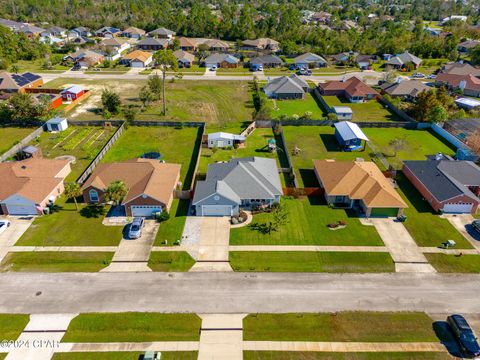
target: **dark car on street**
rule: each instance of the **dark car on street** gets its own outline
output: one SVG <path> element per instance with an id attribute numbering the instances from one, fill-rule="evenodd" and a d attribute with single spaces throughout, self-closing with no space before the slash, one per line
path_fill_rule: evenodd
<path id="1" fill-rule="evenodd" d="M 468 356 L 476 357 L 480 356 L 480 347 L 477 341 L 477 339 L 472 329 L 464 317 L 457 314 L 455 314 L 448 317 L 447 321 L 455 337 L 458 342 L 463 353 Z"/>
<path id="2" fill-rule="evenodd" d="M 480 220 L 474 220 L 471 225 L 474 230 L 476 230 L 479 234 L 480 232 Z"/>

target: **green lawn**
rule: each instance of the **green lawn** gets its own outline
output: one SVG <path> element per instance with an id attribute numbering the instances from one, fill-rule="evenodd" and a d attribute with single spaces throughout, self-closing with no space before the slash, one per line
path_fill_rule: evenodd
<path id="1" fill-rule="evenodd" d="M 364 103 L 349 103 L 346 99 L 335 96 L 322 96 L 326 102 L 330 107 L 335 106 L 347 106 L 351 108 L 353 112 L 353 122 L 368 122 L 370 121 L 379 122 L 397 120 L 402 120 L 392 113 L 383 105 L 378 101 L 374 100 L 370 100 Z"/>
<path id="2" fill-rule="evenodd" d="M 304 99 L 282 100 L 269 100 L 273 102 L 273 109 L 272 116 L 274 119 L 279 118 L 283 116 L 293 117 L 294 115 L 301 116 L 305 115 L 305 113 L 310 112 L 311 114 L 311 118 L 315 120 L 321 120 L 324 118 L 324 114 L 322 110 L 314 97 L 311 93 L 307 93 Z"/>
<path id="3" fill-rule="evenodd" d="M 463 249 L 471 249 L 472 245 L 449 223 L 447 219 L 441 218 L 433 210 L 427 201 L 423 200 L 422 196 L 413 186 L 400 172 L 396 179 L 399 186 L 398 191 L 402 197 L 406 202 L 408 206 L 403 213 L 408 217 L 404 224 L 411 235 L 419 246 L 439 246 L 444 242 L 448 240 L 453 240 L 457 243 L 456 248 Z"/>
<path id="4" fill-rule="evenodd" d="M 45 69 L 43 66 L 45 61 L 41 59 L 35 60 L 19 60 L 15 64 L 18 68 L 18 73 L 28 72 L 32 72 L 36 73 L 38 72 L 42 73 L 57 72 L 64 72 L 70 69 L 70 66 L 64 66 L 59 64 L 52 67 L 52 69 Z M 12 71 L 12 67 L 10 67 L 10 71 Z"/>
<path id="5" fill-rule="evenodd" d="M 81 314 L 73 319 L 69 326 L 65 335 L 62 339 L 62 342 L 139 342 L 164 341 L 198 341 L 201 323 L 201 319 L 195 314 L 173 314 L 151 313 L 127 312 L 129 313 L 91 313 Z"/>
<path id="6" fill-rule="evenodd" d="M 320 252 L 306 251 L 302 252 L 292 251 L 279 252 L 275 251 L 256 252 L 230 251 L 229 260 L 234 271 L 247 272 L 251 271 L 258 272 L 315 272 L 338 273 L 376 273 L 395 272 L 395 267 L 392 259 L 387 251 L 383 253 L 365 252 Z"/>
<path id="7" fill-rule="evenodd" d="M 228 76 L 235 75 L 252 76 L 255 74 L 248 68 L 246 68 L 242 66 L 240 66 L 236 68 L 218 68 L 216 72 L 217 76 L 221 76 L 223 75 Z"/>
<path id="8" fill-rule="evenodd" d="M 156 126 L 148 127 L 130 126 L 122 135 L 107 153 L 101 162 L 112 162 L 128 160 L 139 157 L 144 153 L 154 151 L 158 152 L 162 155 L 162 159 L 169 163 L 182 164 L 180 180 L 183 184 L 183 189 L 189 189 L 191 184 L 195 166 L 196 158 L 199 150 L 201 138 L 201 129 L 194 127 L 187 127 L 179 129 L 172 127 L 162 127 Z"/>
<path id="9" fill-rule="evenodd" d="M 7 151 L 13 146 L 19 142 L 24 138 L 34 131 L 37 128 L 31 128 L 9 127 L 0 127 L 0 139 L 2 139 L 0 142 L 0 155 Z"/>
<path id="10" fill-rule="evenodd" d="M 282 198 L 282 204 L 288 209 L 288 223 L 278 230 L 269 234 L 264 230 L 272 219 L 271 213 L 262 213 L 254 216 L 252 224 L 230 230 L 230 245 L 308 245 L 361 246 L 384 246 L 383 242 L 374 227 L 362 225 L 359 220 L 342 209 L 333 209 L 328 207 L 321 197 L 306 197 L 298 199 Z M 343 220 L 347 226 L 338 230 L 330 230 L 326 225 Z"/>
<path id="11" fill-rule="evenodd" d="M 244 340 L 255 341 L 307 341 L 330 342 L 439 342 L 432 327 L 433 320 L 426 313 L 416 312 L 340 312 L 336 313 L 298 313 L 276 314 L 253 314 L 243 318 Z"/>
<path id="12" fill-rule="evenodd" d="M 425 255 L 430 263 L 438 272 L 447 273 L 480 273 L 480 255 L 475 255 L 465 254 L 461 256 L 442 254 L 427 253 Z"/>
<path id="13" fill-rule="evenodd" d="M 123 228 L 120 226 L 106 226 L 102 225 L 102 221 L 108 209 L 100 206 L 87 206 L 79 203 L 80 211 L 77 211 L 73 202 L 65 202 L 65 198 L 62 197 L 57 200 L 56 205 L 57 210 L 51 214 L 42 216 L 36 218 L 30 227 L 17 242 L 16 245 L 23 246 L 117 246 L 122 238 L 122 232 Z"/>
<path id="14" fill-rule="evenodd" d="M 206 68 L 205 67 L 201 67 L 198 65 L 193 65 L 189 68 L 179 68 L 177 72 L 177 73 L 182 74 L 189 75 L 193 75 L 192 73 L 196 74 L 194 75 L 204 74 L 206 70 Z"/>
<path id="15" fill-rule="evenodd" d="M 170 214 L 170 219 L 161 223 L 158 231 L 156 237 L 154 245 L 156 246 L 165 245 L 172 246 L 176 240 L 181 240 L 182 235 L 185 223 L 189 208 L 189 200 L 174 199 L 171 206 L 169 214 Z M 163 243 L 166 239 L 167 244 Z"/>
<path id="16" fill-rule="evenodd" d="M 16 340 L 19 336 L 29 321 L 30 317 L 26 314 L 0 314 L 0 328 L 1 340 Z"/>
<path id="17" fill-rule="evenodd" d="M 105 360 L 137 360 L 142 359 L 144 352 L 71 352 L 69 353 L 55 353 L 52 360 L 96 360 L 100 359 Z M 161 351 L 161 360 L 196 360 L 198 356 L 198 352 L 194 351 L 190 351 L 167 352 Z"/>
<path id="18" fill-rule="evenodd" d="M 401 128 L 363 128 L 362 130 L 372 142 L 386 158 L 389 163 L 397 169 L 401 169 L 402 165 L 402 160 L 425 160 L 427 155 L 434 155 L 439 152 L 452 156 L 455 155 L 455 149 L 446 142 L 428 130 L 412 130 Z M 404 145 L 396 154 L 394 149 L 388 144 L 394 139 L 403 139 Z"/>
<path id="19" fill-rule="evenodd" d="M 55 251 L 49 252 L 39 252 L 26 252 L 8 253 L 0 264 L 0 271 L 36 272 L 97 272 L 109 265 L 114 253 L 104 252 L 59 252 Z"/>
<path id="20" fill-rule="evenodd" d="M 295 171 L 297 180 L 300 188 L 307 187 L 318 187 L 318 183 L 313 168 L 313 159 L 333 159 L 341 161 L 354 160 L 357 158 L 363 158 L 368 161 L 371 155 L 369 150 L 357 152 L 342 152 L 334 135 L 335 131 L 333 127 L 323 126 L 282 126 L 286 143 Z M 294 154 L 294 150 L 297 146 L 299 150 L 298 154 Z"/>
<path id="21" fill-rule="evenodd" d="M 71 164 L 71 172 L 66 179 L 66 181 L 75 181 L 81 175 L 105 144 L 112 136 L 116 129 L 108 129 L 101 127 L 77 126 L 69 126 L 68 130 L 58 133 L 43 132 L 39 137 L 30 144 L 40 147 L 45 158 L 55 158 L 59 156 L 70 155 L 75 157 L 75 162 Z"/>
<path id="22" fill-rule="evenodd" d="M 304 352 L 258 351 L 243 351 L 243 360 L 382 360 L 386 359 L 393 360 L 409 360 L 413 359 L 418 360 L 442 360 L 453 359 L 447 352 L 442 353 L 430 352 L 383 352 L 361 352 L 357 353 L 351 352 L 347 353 L 335 352 Z"/>
<path id="23" fill-rule="evenodd" d="M 195 260 L 185 251 L 171 251 L 167 252 L 161 251 L 154 251 L 156 252 L 151 252 L 150 257 L 148 262 L 148 266 L 154 271 L 163 272 L 183 272 L 187 271 L 195 264 Z"/>

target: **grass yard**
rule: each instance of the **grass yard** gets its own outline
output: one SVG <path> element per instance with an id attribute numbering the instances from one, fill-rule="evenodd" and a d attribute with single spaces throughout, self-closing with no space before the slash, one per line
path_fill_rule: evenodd
<path id="1" fill-rule="evenodd" d="M 288 223 L 275 232 L 269 234 L 266 230 L 268 224 L 272 219 L 271 213 L 262 213 L 254 216 L 253 221 L 250 225 L 230 230 L 230 245 L 317 245 L 346 246 L 384 246 L 383 242 L 374 227 L 362 225 L 356 216 L 349 217 L 349 213 L 342 209 L 330 209 L 321 197 L 309 197 L 297 199 L 283 198 L 282 203 L 288 210 Z M 331 230 L 326 226 L 330 223 L 335 223 L 341 220 L 345 221 L 347 227 L 337 230 Z"/>
<path id="2" fill-rule="evenodd" d="M 201 324 L 201 319 L 195 314 L 171 314 L 129 312 L 125 313 L 91 313 L 81 314 L 74 318 L 71 322 L 64 337 L 62 338 L 62 342 L 76 342 L 80 343 L 87 342 L 141 342 L 164 341 L 198 341 Z"/>
<path id="3" fill-rule="evenodd" d="M 48 73 L 50 72 L 55 73 L 59 73 L 64 72 L 70 69 L 70 66 L 64 66 L 59 64 L 53 65 L 52 69 L 45 69 L 43 65 L 46 62 L 42 59 L 38 59 L 36 60 L 18 60 L 15 64 L 18 69 L 18 73 L 30 72 L 39 73 L 37 72 L 44 73 Z M 13 64 L 10 68 L 11 72 Z"/>
<path id="4" fill-rule="evenodd" d="M 105 226 L 101 224 L 108 208 L 79 204 L 81 211 L 77 211 L 73 202 L 65 202 L 65 197 L 60 197 L 56 203 L 57 210 L 51 214 L 37 217 L 29 228 L 15 244 L 19 246 L 117 246 L 122 238 L 122 232 L 123 228 L 120 226 Z"/>
<path id="5" fill-rule="evenodd" d="M 285 116 L 290 118 L 295 115 L 302 116 L 309 111 L 311 114 L 311 118 L 315 120 L 321 120 L 324 118 L 324 114 L 322 110 L 314 97 L 311 93 L 307 93 L 304 99 L 284 100 L 269 100 L 273 102 L 273 108 L 272 117 L 275 119 Z"/>
<path id="6" fill-rule="evenodd" d="M 16 340 L 22 332 L 25 327 L 29 321 L 30 316 L 26 314 L 0 314 L 0 328 L 1 340 Z"/>
<path id="7" fill-rule="evenodd" d="M 300 252 L 294 251 L 276 252 L 278 251 L 252 252 L 230 251 L 229 260 L 234 271 L 246 272 L 250 271 L 259 272 L 315 272 L 338 273 L 376 273 L 395 272 L 395 267 L 393 261 L 388 252 L 379 253 L 373 252 L 316 252 L 310 251 Z"/>
<path id="8" fill-rule="evenodd" d="M 340 312 L 336 313 L 297 313 L 275 314 L 251 314 L 243 319 L 243 336 L 245 341 L 306 341 L 329 342 L 439 342 L 432 327 L 433 320 L 426 313 L 416 312 Z"/>
<path id="9" fill-rule="evenodd" d="M 363 103 L 349 103 L 346 99 L 335 96 L 322 96 L 326 102 L 330 107 L 335 106 L 347 106 L 351 108 L 353 112 L 353 122 L 367 122 L 371 121 L 378 122 L 398 120 L 402 120 L 398 116 L 392 113 L 382 105 L 379 101 L 373 100 Z"/>
<path id="10" fill-rule="evenodd" d="M 186 272 L 195 264 L 195 260 L 185 251 L 170 251 L 166 252 L 162 251 L 154 251 L 156 252 L 151 252 L 150 257 L 148 262 L 148 266 L 154 271 L 163 272 Z"/>
<path id="11" fill-rule="evenodd" d="M 386 158 L 389 163 L 397 169 L 401 169 L 402 165 L 402 160 L 425 160 L 427 155 L 434 155 L 439 152 L 449 155 L 455 155 L 455 149 L 451 147 L 448 143 L 437 136 L 432 132 L 428 130 L 412 130 L 401 128 L 362 128 L 363 131 L 371 141 Z M 395 155 L 395 150 L 388 144 L 394 139 L 404 139 L 404 146 Z"/>
<path id="12" fill-rule="evenodd" d="M 404 176 L 400 172 L 397 176 L 398 191 L 402 197 L 406 202 L 408 206 L 403 213 L 408 217 L 404 224 L 410 234 L 419 246 L 439 246 L 444 242 L 448 240 L 453 240 L 457 243 L 456 248 L 463 249 L 471 249 L 472 245 L 450 224 L 448 220 L 440 217 L 436 214 L 428 203 L 422 197 L 422 196 Z"/>
<path id="13" fill-rule="evenodd" d="M 66 179 L 66 181 L 75 181 L 83 172 L 115 132 L 116 128 L 109 129 L 100 127 L 80 126 L 70 126 L 67 130 L 57 133 L 43 132 L 40 137 L 34 140 L 31 144 L 40 147 L 45 158 L 55 158 L 59 156 L 71 155 L 75 157 L 75 162 L 71 164 L 71 172 Z"/>
<path id="14" fill-rule="evenodd" d="M 71 352 L 69 353 L 55 353 L 52 360 L 96 360 L 100 359 L 105 360 L 137 360 L 142 359 L 144 352 Z M 194 351 L 179 351 L 169 352 L 161 351 L 161 360 L 196 360 L 198 356 L 198 352 Z"/>
<path id="15" fill-rule="evenodd" d="M 0 127 L 0 139 L 2 139 L 0 142 L 0 155 L 4 153 L 23 139 L 35 130 L 37 128 L 32 128 L 10 127 Z"/>
<path id="16" fill-rule="evenodd" d="M 176 240 L 181 240 L 182 235 L 185 223 L 189 208 L 189 200 L 174 199 L 171 206 L 169 214 L 170 214 L 170 219 L 161 223 L 158 231 L 156 237 L 154 245 L 156 246 L 165 245 L 172 246 Z"/>
<path id="17" fill-rule="evenodd" d="M 438 272 L 445 273 L 480 273 L 480 255 L 475 255 L 465 254 L 461 256 L 442 254 L 427 253 L 425 255 L 430 263 Z"/>
<path id="18" fill-rule="evenodd" d="M 112 162 L 128 160 L 139 157 L 143 154 L 149 152 L 154 151 L 158 152 L 162 155 L 162 159 L 169 163 L 182 164 L 180 180 L 183 184 L 183 189 L 189 189 L 193 176 L 196 158 L 199 150 L 201 138 L 201 128 L 187 127 L 181 129 L 170 127 L 146 127 L 130 126 L 122 135 L 107 153 L 101 162 Z"/>
<path id="19" fill-rule="evenodd" d="M 45 252 L 39 251 L 37 252 L 26 252 L 8 253 L 0 264 L 0 272 L 10 271 L 23 272 L 97 272 L 109 265 L 114 253 L 106 252 L 57 252 L 59 251 Z"/>
<path id="20" fill-rule="evenodd" d="M 287 148 L 290 153 L 297 179 L 300 188 L 305 187 L 317 187 L 318 183 L 313 168 L 313 159 L 354 160 L 360 157 L 370 161 L 370 155 L 369 151 L 356 152 L 345 152 L 341 150 L 334 136 L 334 128 L 326 126 L 282 126 Z M 301 151 L 296 155 L 292 154 L 296 146 Z"/>
<path id="21" fill-rule="evenodd" d="M 447 360 L 453 358 L 446 352 L 442 353 L 432 352 L 380 352 L 362 352 L 356 353 L 352 352 L 348 353 L 334 352 L 301 352 L 297 351 L 293 352 L 269 351 L 243 351 L 243 360 L 382 360 L 386 359 L 393 360 L 409 360 L 413 359 L 418 360 Z"/>

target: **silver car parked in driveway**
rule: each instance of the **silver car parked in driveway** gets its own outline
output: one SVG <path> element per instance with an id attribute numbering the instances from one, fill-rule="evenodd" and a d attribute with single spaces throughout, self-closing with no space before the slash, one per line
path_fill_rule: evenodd
<path id="1" fill-rule="evenodd" d="M 131 239 L 136 239 L 142 236 L 142 229 L 144 225 L 144 218 L 142 217 L 135 217 L 130 225 L 130 227 L 128 233 L 128 238 Z"/>

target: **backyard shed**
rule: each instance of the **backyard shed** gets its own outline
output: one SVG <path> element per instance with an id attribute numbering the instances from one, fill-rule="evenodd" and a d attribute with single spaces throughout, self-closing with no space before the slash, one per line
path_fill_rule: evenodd
<path id="1" fill-rule="evenodd" d="M 347 121 L 342 121 L 334 124 L 335 128 L 335 132 L 334 136 L 342 148 L 346 151 L 350 151 L 363 149 L 362 141 L 370 141 L 357 124 Z"/>
<path id="2" fill-rule="evenodd" d="M 62 131 L 66 130 L 68 127 L 68 123 L 66 118 L 58 117 L 56 117 L 49 120 L 45 123 L 45 130 L 49 132 L 53 132 Z"/>
<path id="3" fill-rule="evenodd" d="M 215 133 L 208 134 L 208 148 L 221 148 L 230 147 L 236 145 L 245 143 L 245 136 L 222 132 L 217 132 Z"/>
<path id="4" fill-rule="evenodd" d="M 335 106 L 332 108 L 334 113 L 337 115 L 337 119 L 340 120 L 352 120 L 353 114 L 353 112 L 351 108 L 346 106 Z"/>
<path id="5" fill-rule="evenodd" d="M 79 86 L 75 85 L 67 88 L 61 91 L 60 93 L 62 96 L 63 101 L 72 101 L 76 100 L 82 96 L 85 92 L 85 91 L 86 90 Z"/>

